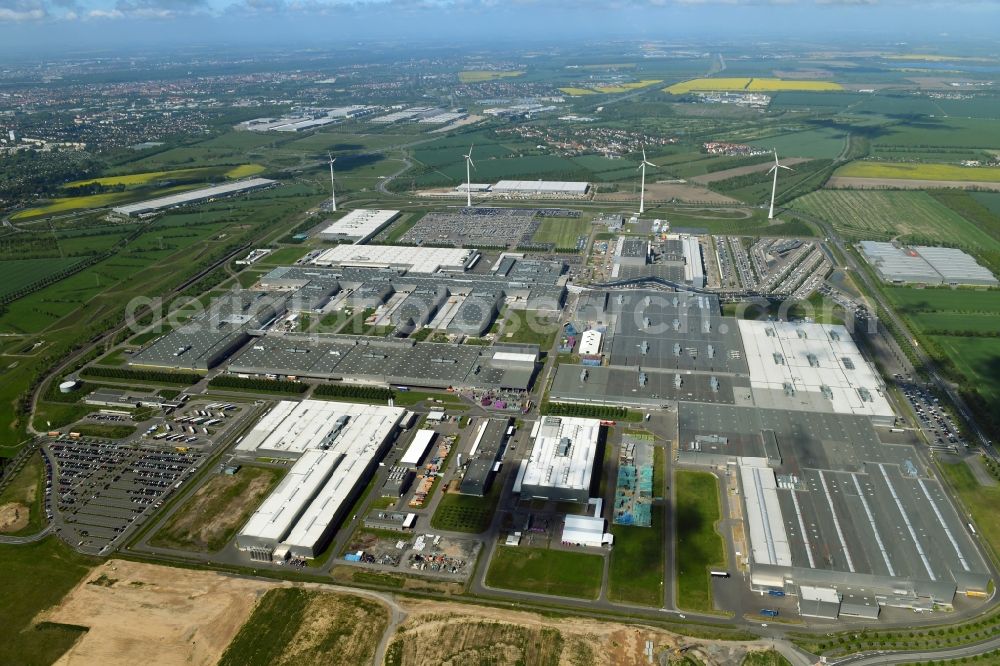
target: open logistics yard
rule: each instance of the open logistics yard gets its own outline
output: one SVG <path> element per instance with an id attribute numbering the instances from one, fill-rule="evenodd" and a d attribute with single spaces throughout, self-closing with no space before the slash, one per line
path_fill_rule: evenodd
<path id="1" fill-rule="evenodd" d="M 369 46 L 361 35 L 356 44 L 255 51 L 251 59 L 218 48 L 125 60 L 64 55 L 52 59 L 49 78 L 16 60 L 5 71 L 4 94 L 21 104 L 0 119 L 0 368 L 0 611 L 9 629 L 0 649 L 3 664 L 345 664 L 408 665 L 809 664 L 858 652 L 911 649 L 914 663 L 1000 650 L 997 583 L 1000 410 L 1000 192 L 993 192 L 1000 153 L 1000 60 L 970 43 L 960 59 L 917 58 L 904 46 L 783 45 L 590 41 L 533 47 Z"/>

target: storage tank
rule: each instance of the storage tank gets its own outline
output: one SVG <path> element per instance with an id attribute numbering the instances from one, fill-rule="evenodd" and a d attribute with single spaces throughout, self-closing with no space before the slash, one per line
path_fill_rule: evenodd
<path id="1" fill-rule="evenodd" d="M 64 381 L 59 384 L 59 389 L 60 393 L 66 394 L 70 393 L 76 389 L 78 385 L 78 381 L 69 379 Z"/>

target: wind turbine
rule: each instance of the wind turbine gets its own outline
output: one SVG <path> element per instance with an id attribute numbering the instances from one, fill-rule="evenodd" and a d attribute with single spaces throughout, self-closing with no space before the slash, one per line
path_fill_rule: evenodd
<path id="1" fill-rule="evenodd" d="M 335 158 L 332 157 L 332 154 L 328 153 L 329 161 L 330 174 L 331 184 L 331 211 L 336 212 L 337 210 L 335 194 L 334 175 L 334 166 Z"/>
<path id="2" fill-rule="evenodd" d="M 643 147 L 642 152 L 643 159 L 637 170 L 641 170 L 640 206 L 639 211 L 640 216 L 644 211 L 644 196 L 646 168 L 646 166 L 656 168 L 656 166 L 647 160 L 645 151 Z"/>
<path id="3" fill-rule="evenodd" d="M 471 208 L 472 204 L 471 197 L 471 169 L 475 166 L 471 157 L 474 146 L 473 143 L 470 147 L 468 154 L 463 155 L 466 161 L 467 175 L 467 207 Z"/>
<path id="4" fill-rule="evenodd" d="M 782 169 L 793 171 L 791 168 L 779 163 L 777 154 L 775 148 L 774 153 L 775 163 L 767 173 L 773 173 L 773 178 L 772 193 L 770 202 L 770 206 L 768 218 L 771 221 L 774 217 L 774 209 L 776 190 L 778 171 Z"/>

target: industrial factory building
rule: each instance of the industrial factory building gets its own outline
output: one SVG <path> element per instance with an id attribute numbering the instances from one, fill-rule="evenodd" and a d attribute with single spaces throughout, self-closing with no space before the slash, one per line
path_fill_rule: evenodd
<path id="1" fill-rule="evenodd" d="M 541 181 L 500 180 L 491 188 L 491 192 L 495 194 L 530 195 L 530 194 L 549 195 L 583 196 L 588 193 L 590 186 L 589 182 Z"/>
<path id="2" fill-rule="evenodd" d="M 461 273 L 471 266 L 479 256 L 478 250 L 469 249 L 366 245 L 340 245 L 325 251 L 315 258 L 312 263 L 318 266 L 394 269 L 427 274 L 442 272 Z"/>
<path id="3" fill-rule="evenodd" d="M 601 433 L 600 421 L 593 419 L 558 416 L 546 416 L 535 423 L 532 433 L 534 444 L 529 458 L 522 462 L 515 481 L 514 490 L 524 498 L 532 498 L 581 503 L 586 504 L 590 496 L 592 475 Z"/>
<path id="4" fill-rule="evenodd" d="M 326 545 L 360 490 L 368 481 L 396 434 L 406 411 L 402 408 L 313 400 L 299 402 L 281 401 L 257 423 L 235 448 L 239 455 L 296 458 L 295 462 L 285 477 L 254 513 L 236 536 L 237 547 L 259 561 L 283 561 L 289 558 L 315 558 Z"/>
<path id="5" fill-rule="evenodd" d="M 208 310 L 177 329 L 168 333 L 129 358 L 128 365 L 190 370 L 207 370 L 221 363 L 251 339 L 250 332 L 259 329 L 286 312 L 286 296 L 282 294 L 272 294 L 242 290 L 228 293 L 212 302 Z"/>

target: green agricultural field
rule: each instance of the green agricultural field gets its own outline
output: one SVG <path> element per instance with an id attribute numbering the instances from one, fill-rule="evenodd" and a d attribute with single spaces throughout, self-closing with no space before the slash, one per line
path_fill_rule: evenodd
<path id="1" fill-rule="evenodd" d="M 486 585 L 498 588 L 585 599 L 596 599 L 600 590 L 603 573 L 603 558 L 599 555 L 580 552 L 539 548 L 498 546 L 490 563 L 486 578 Z"/>
<path id="2" fill-rule="evenodd" d="M 7 260 L 0 261 L 0 299 L 67 269 L 79 263 L 84 259 L 80 257 L 68 257 L 66 258 L 58 258 Z"/>
<path id="3" fill-rule="evenodd" d="M 609 569 L 609 582 L 608 597 L 613 600 L 650 606 L 661 606 L 663 602 L 664 548 L 664 507 L 653 506 L 651 527 L 612 525 L 611 531 L 615 538 Z"/>
<path id="4" fill-rule="evenodd" d="M 956 326 L 948 328 L 961 331 L 961 322 L 957 321 L 960 317 L 968 314 L 983 315 L 1000 315 L 1000 291 L 982 291 L 970 289 L 932 288 L 919 289 L 908 287 L 883 287 L 883 290 L 901 313 L 909 315 L 917 313 L 951 313 L 956 316 Z"/>
<path id="5" fill-rule="evenodd" d="M 515 310 L 511 309 L 498 337 L 500 342 L 507 342 L 537 344 L 542 352 L 548 351 L 552 346 L 560 329 L 557 322 L 559 317 L 534 310 Z"/>
<path id="6" fill-rule="evenodd" d="M 917 312 L 909 316 L 909 320 L 921 330 L 928 334 L 969 333 L 976 335 L 995 334 L 1000 326 L 998 319 L 999 313 L 985 314 L 959 314 L 951 312 Z"/>
<path id="7" fill-rule="evenodd" d="M 1000 127 L 993 119 L 979 118 L 929 118 L 925 117 L 915 121 L 905 122 L 894 126 L 883 135 L 873 140 L 873 149 L 876 155 L 882 147 L 916 149 L 939 148 L 992 149 L 1000 148 Z"/>
<path id="8" fill-rule="evenodd" d="M 991 548 L 995 556 L 1000 555 L 1000 513 L 996 509 L 1000 504 L 1000 486 L 987 487 L 980 485 L 967 463 L 961 460 L 953 461 L 938 458 L 937 465 L 939 470 L 948 483 L 956 492 L 962 504 L 971 514 L 977 528 Z"/>
<path id="9" fill-rule="evenodd" d="M 35 534 L 42 530 L 45 524 L 43 504 L 44 495 L 45 472 L 40 453 L 35 452 L 0 495 L 0 510 L 3 514 L 0 518 L 0 534 L 9 535 L 28 535 Z"/>
<path id="10" fill-rule="evenodd" d="M 313 664 L 348 666 L 373 662 L 376 649 L 389 621 L 388 610 L 377 601 L 350 595 L 291 588 L 271 589 L 261 598 L 253 612 L 220 659 L 220 666 L 283 666 Z"/>
<path id="11" fill-rule="evenodd" d="M 484 532 L 490 525 L 498 503 L 502 489 L 499 483 L 494 483 L 485 497 L 477 497 L 451 492 L 443 495 L 431 520 L 431 526 L 436 529 L 476 534 Z"/>
<path id="12" fill-rule="evenodd" d="M 720 497 L 717 477 L 709 473 L 679 470 L 675 472 L 676 495 L 676 563 L 677 599 L 678 607 L 695 611 L 713 612 L 712 586 L 709 569 L 725 566 L 726 556 L 723 540 L 716 530 L 716 523 L 721 519 Z"/>
<path id="13" fill-rule="evenodd" d="M 901 179 L 947 181 L 1000 182 L 1000 168 L 996 167 L 965 167 L 955 164 L 901 163 L 862 161 L 856 161 L 841 167 L 835 172 L 834 176 L 879 179 Z"/>
<path id="14" fill-rule="evenodd" d="M 49 623 L 32 627 L 32 620 L 41 612 L 59 603 L 63 596 L 79 583 L 102 560 L 78 554 L 53 535 L 38 542 L 16 545 L 0 545 L 0 586 L 3 590 L 0 600 L 0 617 L 4 617 L 4 640 L 0 642 L 0 664 L 53 664 L 85 633 L 86 628 Z"/>
<path id="15" fill-rule="evenodd" d="M 752 141 L 749 144 L 762 148 L 777 150 L 779 158 L 792 157 L 801 157 L 819 159 L 831 159 L 837 157 L 844 150 L 847 139 L 847 133 L 839 129 L 823 128 L 789 133 Z"/>
<path id="16" fill-rule="evenodd" d="M 189 498 L 178 509 L 150 540 L 152 546 L 199 552 L 215 552 L 222 549 L 245 522 L 263 499 L 284 475 L 287 470 L 248 466 L 243 466 L 235 475 L 220 474 L 210 478 Z"/>
<path id="17" fill-rule="evenodd" d="M 968 194 L 970 196 L 988 210 L 996 217 L 1000 219 L 1000 192 L 973 192 Z"/>
<path id="18" fill-rule="evenodd" d="M 916 333 L 922 336 L 930 353 L 955 369 L 964 378 L 963 387 L 978 393 L 991 405 L 1000 404 L 1000 337 L 996 337 L 997 320 L 1000 315 L 1000 290 L 981 291 L 970 289 L 923 289 L 883 286 L 882 290 Z"/>
<path id="19" fill-rule="evenodd" d="M 978 250 L 988 252 L 1000 251 L 1000 242 L 925 192 L 913 191 L 875 191 L 819 190 L 794 200 L 790 205 L 792 209 L 824 219 L 846 238 L 852 240 L 886 240 L 896 237 L 912 242 L 958 244 L 974 253 Z"/>
<path id="20" fill-rule="evenodd" d="M 1000 337 L 971 337 L 935 335 L 930 338 L 939 346 L 956 367 L 961 374 L 965 376 L 978 393 L 993 405 L 1000 405 Z"/>
<path id="21" fill-rule="evenodd" d="M 552 243 L 556 249 L 568 249 L 577 247 L 577 239 L 581 236 L 589 236 L 591 229 L 590 220 L 566 218 L 542 218 L 539 227 L 532 240 L 538 243 Z"/>

